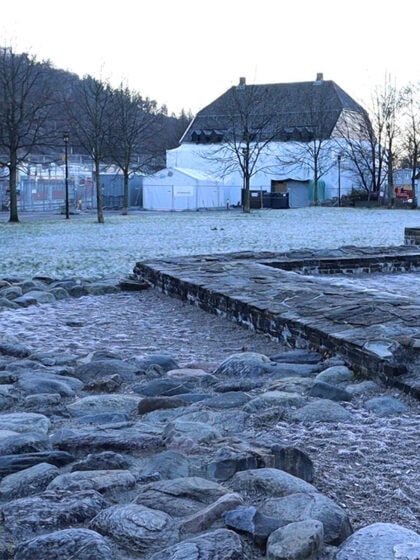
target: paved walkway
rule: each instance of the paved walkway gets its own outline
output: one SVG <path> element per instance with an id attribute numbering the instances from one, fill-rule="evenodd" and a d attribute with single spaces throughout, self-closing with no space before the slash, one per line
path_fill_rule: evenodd
<path id="1" fill-rule="evenodd" d="M 415 246 L 384 248 L 365 248 L 347 247 L 334 250 L 317 251 L 303 250 L 286 253 L 242 253 L 153 260 L 137 263 L 135 271 L 138 276 L 147 280 L 167 293 L 196 304 L 207 311 L 227 316 L 258 331 L 268 333 L 294 346 L 312 346 L 318 349 L 327 349 L 340 354 L 364 375 L 378 378 L 420 397 L 420 302 L 416 294 L 420 294 L 420 250 Z M 361 270 L 372 273 L 396 272 L 404 283 L 410 284 L 410 290 L 388 291 L 386 285 L 368 289 L 355 285 L 340 285 L 336 278 L 347 278 L 337 273 L 355 274 Z M 314 276 L 314 271 L 334 275 L 334 282 L 328 282 L 325 275 Z"/>

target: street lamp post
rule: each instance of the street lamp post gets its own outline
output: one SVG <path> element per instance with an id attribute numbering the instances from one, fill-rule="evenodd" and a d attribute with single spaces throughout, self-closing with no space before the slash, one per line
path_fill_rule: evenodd
<path id="1" fill-rule="evenodd" d="M 68 148 L 69 134 L 66 130 L 63 134 L 64 145 L 65 149 L 65 219 L 69 219 L 69 195 L 68 172 Z"/>
<path id="2" fill-rule="evenodd" d="M 338 164 L 338 205 L 340 208 L 341 204 L 341 154 L 338 154 L 337 158 Z"/>
<path id="3" fill-rule="evenodd" d="M 244 189 L 243 200 L 243 212 L 250 212 L 250 196 L 249 173 L 249 158 L 250 154 L 248 145 L 242 149 L 242 155 L 244 159 L 243 164 L 243 185 Z"/>

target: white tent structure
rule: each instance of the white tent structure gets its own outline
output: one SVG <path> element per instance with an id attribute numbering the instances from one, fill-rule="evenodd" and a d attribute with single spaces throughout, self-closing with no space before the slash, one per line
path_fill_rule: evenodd
<path id="1" fill-rule="evenodd" d="M 166 168 L 152 175 L 145 177 L 143 183 L 143 208 L 150 210 L 166 210 L 173 211 L 223 208 L 233 200 L 240 200 L 240 188 L 227 186 L 221 181 L 201 170 L 181 168 Z"/>

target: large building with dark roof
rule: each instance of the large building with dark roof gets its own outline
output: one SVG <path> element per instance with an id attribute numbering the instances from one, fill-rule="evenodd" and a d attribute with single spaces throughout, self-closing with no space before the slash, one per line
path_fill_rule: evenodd
<path id="1" fill-rule="evenodd" d="M 321 141 L 332 137 L 340 120 L 344 114 L 364 114 L 364 109 L 333 81 L 324 81 L 322 75 L 318 73 L 316 81 L 257 85 L 246 85 L 245 79 L 241 78 L 238 86 L 234 86 L 204 108 L 200 110 L 181 139 L 181 143 L 220 143 L 232 138 L 232 126 L 241 127 L 241 117 L 248 116 L 254 134 L 263 134 L 271 140 L 280 142 L 295 141 L 308 141 L 315 137 Z M 232 115 L 238 107 L 242 114 Z"/>
<path id="2" fill-rule="evenodd" d="M 208 105 L 199 111 L 181 138 L 179 147 L 167 152 L 167 168 L 154 175 L 150 180 L 155 208 L 177 209 L 185 204 L 185 208 L 208 207 L 211 198 L 213 207 L 240 203 L 243 185 L 243 163 L 241 154 L 246 154 L 248 164 L 253 166 L 250 182 L 251 194 L 262 201 L 264 193 L 284 193 L 288 197 L 290 208 L 311 205 L 316 195 L 319 201 L 329 200 L 336 201 L 354 187 L 358 187 L 356 174 L 342 156 L 340 146 L 343 136 L 343 123 L 356 122 L 366 118 L 365 110 L 334 81 L 324 79 L 319 73 L 314 81 L 289 83 L 248 85 L 244 78 Z M 196 180 L 197 173 L 207 178 L 208 193 L 213 192 L 214 196 L 203 196 L 205 185 L 202 180 L 198 188 Z M 185 199 L 177 198 L 177 192 L 184 193 Z M 144 183 L 147 201 L 147 179 Z M 188 179 L 188 185 L 180 184 Z"/>

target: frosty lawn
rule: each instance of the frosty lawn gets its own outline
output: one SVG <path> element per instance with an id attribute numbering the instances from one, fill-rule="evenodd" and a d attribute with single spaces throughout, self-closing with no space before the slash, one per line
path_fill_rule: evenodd
<path id="1" fill-rule="evenodd" d="M 182 255 L 219 253 L 250 250 L 285 251 L 298 248 L 335 248 L 343 245 L 372 246 L 402 245 L 404 241 L 404 227 L 420 227 L 420 215 L 419 211 L 312 207 L 281 211 L 275 210 L 253 211 L 249 216 L 236 210 L 217 212 L 193 212 L 171 213 L 137 212 L 125 217 L 116 214 L 106 216 L 106 224 L 98 225 L 93 214 L 72 217 L 67 221 L 61 216 L 50 218 L 40 216 L 36 221 L 25 221 L 25 214 L 21 215 L 22 224 L 8 224 L 8 215 L 2 214 L 0 218 L 1 252 L 0 277 L 18 276 L 28 278 L 37 275 L 46 275 L 58 278 L 77 275 L 85 277 L 122 276 L 129 274 L 137 261 L 149 258 Z"/>

